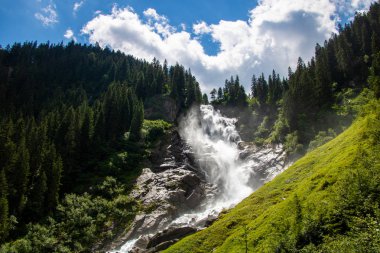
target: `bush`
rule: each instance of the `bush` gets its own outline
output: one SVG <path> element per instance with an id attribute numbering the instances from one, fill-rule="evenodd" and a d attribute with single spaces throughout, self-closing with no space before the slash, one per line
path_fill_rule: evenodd
<path id="1" fill-rule="evenodd" d="M 284 141 L 284 137 L 289 128 L 284 117 L 283 111 L 282 109 L 279 113 L 278 117 L 274 124 L 273 129 L 270 134 L 269 138 L 268 138 L 267 142 L 272 143 L 281 143 Z"/>
<path id="2" fill-rule="evenodd" d="M 309 152 L 320 146 L 321 146 L 331 140 L 336 137 L 336 134 L 334 130 L 330 128 L 327 132 L 325 131 L 320 131 L 310 143 L 307 151 Z"/>
<path id="3" fill-rule="evenodd" d="M 296 131 L 287 135 L 286 134 L 284 147 L 286 151 L 289 155 L 294 155 L 301 152 L 303 149 L 303 145 L 299 143 L 299 139 L 297 131 Z"/>
<path id="4" fill-rule="evenodd" d="M 160 137 L 169 129 L 173 126 L 169 123 L 163 120 L 144 120 L 143 124 L 142 133 L 146 141 L 151 143 L 155 141 Z"/>
<path id="5" fill-rule="evenodd" d="M 5 244 L 0 248 L 0 252 L 14 253 L 55 252 L 65 253 L 72 252 L 93 252 L 93 246 L 98 245 L 114 236 L 119 231 L 123 231 L 133 219 L 138 210 L 138 203 L 133 199 L 124 194 L 118 182 L 113 177 L 107 177 L 105 181 L 99 185 L 95 192 L 100 196 L 96 196 L 86 193 L 81 195 L 75 194 L 67 194 L 57 208 L 56 216 L 47 218 L 46 223 L 34 224 L 28 224 L 27 229 L 27 234 L 22 238 L 10 243 Z"/>

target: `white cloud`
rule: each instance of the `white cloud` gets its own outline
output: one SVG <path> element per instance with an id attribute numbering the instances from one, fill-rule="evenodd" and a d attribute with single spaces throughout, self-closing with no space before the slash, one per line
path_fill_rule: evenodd
<path id="1" fill-rule="evenodd" d="M 177 30 L 169 24 L 169 20 L 164 16 L 158 14 L 155 9 L 149 8 L 143 12 L 144 16 L 146 17 L 148 21 L 148 25 L 159 34 L 162 36 L 167 37 L 171 34 Z"/>
<path id="2" fill-rule="evenodd" d="M 155 9 L 149 8 L 143 12 L 145 19 L 139 16 L 130 8 L 113 8 L 110 14 L 100 14 L 86 24 L 81 32 L 88 35 L 91 43 L 98 42 L 101 47 L 107 46 L 144 59 L 150 60 L 155 57 L 161 60 L 167 59 L 169 63 L 174 64 L 178 62 L 191 69 L 207 92 L 214 87 L 223 85 L 225 79 L 232 75 L 239 74 L 241 82 L 248 88 L 252 73 L 257 75 L 263 72 L 268 75 L 273 68 L 281 74 L 286 75 L 288 66 L 295 67 L 299 56 L 308 61 L 313 54 L 316 42 L 321 43 L 330 37 L 331 33 L 336 32 L 336 23 L 341 15 L 353 15 L 356 7 L 361 9 L 369 7 L 370 0 L 355 0 L 351 1 L 343 0 L 316 0 L 312 1 L 296 0 L 261 0 L 256 8 L 250 11 L 250 20 L 225 21 L 221 19 L 220 23 L 207 25 L 204 21 L 193 25 L 193 34 L 184 30 L 178 31 L 169 24 L 169 20 L 164 16 L 158 14 Z M 208 33 L 220 47 L 217 54 L 213 56 L 206 54 L 202 45 L 198 38 L 194 36 Z M 348 3 L 344 6 L 338 5 L 341 1 Z"/>
<path id="3" fill-rule="evenodd" d="M 80 8 L 81 8 L 84 3 L 84 0 L 83 0 L 79 2 L 75 2 L 73 8 L 73 12 L 75 15 Z"/>
<path id="4" fill-rule="evenodd" d="M 335 4 L 337 7 L 338 11 L 340 15 L 339 19 L 344 19 L 353 20 L 353 15 L 354 17 L 355 12 L 363 12 L 368 10 L 370 5 L 375 2 L 377 1 L 375 0 L 332 0 Z"/>
<path id="5" fill-rule="evenodd" d="M 158 15 L 158 14 L 155 9 L 151 8 L 146 9 L 143 13 L 146 17 L 151 18 L 158 21 L 159 20 L 163 20 L 167 21 L 166 17 Z"/>
<path id="6" fill-rule="evenodd" d="M 35 18 L 42 22 L 43 26 L 51 26 L 58 22 L 58 16 L 55 5 L 51 3 L 46 7 L 41 9 L 41 12 L 39 12 L 35 13 Z"/>
<path id="7" fill-rule="evenodd" d="M 212 30 L 207 24 L 207 23 L 203 21 L 193 25 L 193 28 L 194 34 L 198 35 L 210 33 Z"/>
<path id="8" fill-rule="evenodd" d="M 74 33 L 72 29 L 68 28 L 65 33 L 64 36 L 66 39 L 72 40 L 76 41 L 77 40 L 75 36 L 74 37 Z"/>

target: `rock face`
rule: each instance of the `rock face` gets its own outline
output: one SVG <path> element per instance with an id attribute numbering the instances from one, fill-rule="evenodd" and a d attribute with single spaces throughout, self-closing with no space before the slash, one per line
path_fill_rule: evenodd
<path id="1" fill-rule="evenodd" d="M 151 168 L 145 168 L 137 180 L 134 188 L 131 193 L 131 196 L 140 201 L 143 210 L 135 219 L 128 233 L 118 240 L 119 241 L 116 245 L 134 238 L 138 238 L 131 252 L 155 252 L 163 249 L 174 243 L 179 239 L 198 230 L 194 227 L 190 227 L 176 226 L 168 227 L 170 223 L 184 213 L 190 210 L 196 210 L 214 188 L 207 183 L 202 173 L 197 173 L 199 172 L 194 162 L 194 158 L 190 149 L 181 139 L 177 131 L 172 131 L 168 139 L 163 139 L 156 149 L 152 151 L 151 158 Z"/>
<path id="2" fill-rule="evenodd" d="M 134 237 L 145 234 L 164 229 L 174 219 L 187 210 L 196 208 L 204 198 L 205 194 L 205 188 L 204 184 L 194 172 L 186 170 L 182 168 L 176 168 L 157 173 L 153 173 L 150 169 L 144 169 L 142 174 L 138 179 L 136 188 L 132 193 L 133 198 L 140 200 L 145 212 L 137 216 L 133 226 L 129 233 Z"/>
<path id="3" fill-rule="evenodd" d="M 254 173 L 251 176 L 251 182 L 258 186 L 257 188 L 262 185 L 262 184 L 271 180 L 277 175 L 287 168 L 288 166 L 286 158 L 286 153 L 284 150 L 282 145 L 271 145 L 262 147 L 258 147 L 252 143 L 244 142 L 239 142 L 238 147 L 241 151 L 238 157 L 243 161 L 245 161 Z"/>
<path id="4" fill-rule="evenodd" d="M 182 141 L 177 131 L 173 131 L 168 139 L 163 139 L 158 147 L 152 151 L 151 159 L 151 168 L 144 168 L 136 183 L 131 195 L 141 203 L 143 212 L 136 216 L 131 228 L 123 238 L 119 238 L 119 243 L 115 242 L 113 246 L 121 245 L 122 243 L 132 239 L 136 240 L 131 250 L 120 252 L 157 252 L 168 247 L 183 237 L 211 224 L 217 219 L 218 213 L 211 213 L 198 220 L 175 223 L 172 222 L 183 214 L 193 211 L 203 211 L 202 207 L 217 197 L 218 193 L 218 187 L 207 182 L 205 174 L 199 168 L 190 147 Z M 256 189 L 264 183 L 270 180 L 286 168 L 286 161 L 282 146 L 257 147 L 250 143 L 244 142 L 238 142 L 239 160 L 247 166 L 251 172 L 250 179 L 252 189 Z"/>

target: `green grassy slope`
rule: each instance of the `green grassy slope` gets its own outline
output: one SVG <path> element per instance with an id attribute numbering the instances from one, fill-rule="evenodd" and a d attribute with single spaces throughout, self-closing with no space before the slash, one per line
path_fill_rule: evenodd
<path id="1" fill-rule="evenodd" d="M 229 252 L 380 252 L 380 213 L 379 209 L 380 197 L 380 107 L 378 101 L 374 101 L 364 110 L 368 112 L 361 116 L 343 133 L 328 143 L 308 154 L 272 181 L 266 184 L 230 211 L 224 214 L 211 227 L 185 238 L 163 252 Z"/>

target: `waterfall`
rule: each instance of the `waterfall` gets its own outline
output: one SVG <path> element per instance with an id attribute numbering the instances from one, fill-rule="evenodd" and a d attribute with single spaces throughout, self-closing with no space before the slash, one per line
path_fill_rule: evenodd
<path id="1" fill-rule="evenodd" d="M 250 147 L 242 142 L 235 125 L 238 119 L 225 117 L 210 105 L 201 105 L 200 107 L 191 109 L 185 116 L 181 118 L 178 129 L 179 134 L 189 148 L 182 151 L 183 153 L 189 152 L 195 159 L 197 173 L 204 175 L 203 179 L 209 188 L 205 189 L 206 194 L 203 202 L 199 204 L 198 208 L 190 209 L 167 224 L 166 228 L 182 228 L 189 227 L 201 229 L 208 225 L 208 221 L 214 220 L 223 209 L 227 209 L 232 207 L 248 196 L 264 182 L 269 180 L 279 173 L 285 168 L 284 159 L 284 153 L 281 146 L 264 148 L 258 149 Z M 119 250 L 111 252 L 129 252 L 139 240 L 135 237 L 130 237 L 128 241 Z M 145 236 L 154 236 L 158 231 L 149 231 L 150 234 Z"/>
<path id="2" fill-rule="evenodd" d="M 239 160 L 239 155 L 240 151 L 237 145 L 240 140 L 240 137 L 235 127 L 236 119 L 224 117 L 210 105 L 201 105 L 199 109 L 194 109 L 180 122 L 180 133 L 183 139 L 190 145 L 199 164 L 199 168 L 206 174 L 206 180 L 210 183 L 218 187 L 219 193 L 217 197 L 208 205 L 215 206 L 221 206 L 225 208 L 237 203 L 252 193 L 253 188 L 250 184 L 250 178 L 252 173 L 251 168 Z"/>

